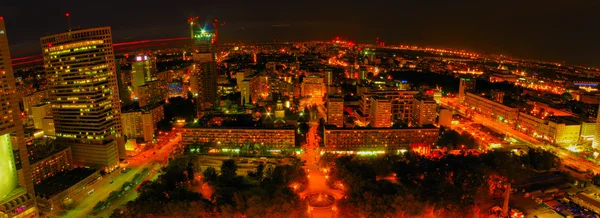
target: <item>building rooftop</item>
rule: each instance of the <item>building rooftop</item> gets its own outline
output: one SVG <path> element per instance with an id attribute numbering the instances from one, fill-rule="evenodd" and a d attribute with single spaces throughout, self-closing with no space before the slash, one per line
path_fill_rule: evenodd
<path id="1" fill-rule="evenodd" d="M 405 131 L 412 130 L 430 130 L 437 129 L 435 130 L 439 129 L 433 125 L 424 125 L 421 127 L 415 127 L 395 128 L 383 128 L 365 127 L 345 128 L 339 128 L 334 125 L 326 125 L 325 128 L 327 130 L 341 130 L 348 131 L 367 130 L 407 130 Z"/>
<path id="2" fill-rule="evenodd" d="M 551 116 L 553 117 L 548 117 L 548 120 L 559 124 L 572 125 L 580 125 L 581 123 L 581 122 L 578 118 L 571 116 Z"/>
<path id="3" fill-rule="evenodd" d="M 51 140 L 47 138 L 42 138 L 34 141 L 33 145 L 27 147 L 28 152 L 30 161 L 30 163 L 35 163 L 54 154 L 58 153 L 70 147 L 62 143 L 58 142 L 60 141 Z"/>
<path id="4" fill-rule="evenodd" d="M 250 114 L 206 114 L 193 123 L 189 123 L 184 126 L 184 128 L 219 128 L 242 129 L 293 129 L 293 126 L 289 127 L 277 128 L 271 128 L 268 126 L 263 125 L 262 119 L 254 117 Z M 271 114 L 272 119 L 275 120 L 274 114 Z M 267 116 L 264 114 L 263 118 Z"/>
<path id="5" fill-rule="evenodd" d="M 39 184 L 34 186 L 36 196 L 44 198 L 49 198 L 64 191 L 83 180 L 92 175 L 98 171 L 97 169 L 87 168 L 73 168 L 75 169 L 58 174 L 47 179 L 43 181 Z"/>

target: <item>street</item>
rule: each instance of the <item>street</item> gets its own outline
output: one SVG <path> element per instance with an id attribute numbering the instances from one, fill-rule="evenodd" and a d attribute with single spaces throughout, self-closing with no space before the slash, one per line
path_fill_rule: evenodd
<path id="1" fill-rule="evenodd" d="M 527 145 L 535 148 L 539 148 L 553 151 L 562 161 L 562 163 L 583 171 L 589 170 L 595 173 L 600 173 L 600 166 L 597 165 L 589 161 L 577 156 L 567 149 L 541 142 L 533 137 L 532 137 L 512 128 L 509 126 L 495 121 L 490 118 L 485 117 L 479 114 L 474 113 L 470 115 L 473 122 L 481 124 L 499 133 L 503 133 L 520 141 L 528 143 Z M 441 105 L 456 109 L 461 115 L 466 115 L 466 110 L 464 106 L 458 104 L 456 98 L 442 98 Z"/>
<path id="2" fill-rule="evenodd" d="M 127 158 L 128 164 L 121 164 L 121 167 L 125 167 L 129 169 L 126 173 L 121 173 L 121 170 L 116 170 L 111 173 L 106 175 L 99 181 L 93 185 L 86 188 L 72 197 L 74 204 L 74 208 L 66 211 L 63 213 L 57 210 L 50 214 L 43 214 L 43 216 L 56 217 L 89 217 L 89 214 L 97 203 L 106 199 L 111 192 L 119 190 L 124 183 L 132 180 L 134 176 L 145 168 L 154 168 L 152 164 L 156 162 L 162 162 L 166 160 L 166 156 L 172 151 L 174 147 L 173 145 L 179 144 L 181 140 L 181 134 L 175 134 L 173 138 L 167 141 L 163 146 L 159 146 L 142 152 L 136 156 L 128 159 Z M 113 204 L 110 208 L 103 211 L 107 216 L 111 214 L 105 211 L 118 207 L 118 204 Z M 90 190 L 94 190 L 93 194 L 87 195 Z M 127 202 L 119 200 L 118 203 L 123 204 Z M 122 198 L 128 198 L 131 196 L 125 196 Z"/>

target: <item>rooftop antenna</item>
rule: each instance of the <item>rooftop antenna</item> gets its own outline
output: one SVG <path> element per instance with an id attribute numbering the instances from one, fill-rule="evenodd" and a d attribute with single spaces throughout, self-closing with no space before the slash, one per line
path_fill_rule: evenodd
<path id="1" fill-rule="evenodd" d="M 68 25 L 69 33 L 72 29 L 71 26 L 70 17 L 70 13 L 67 12 L 65 15 L 67 19 L 68 23 Z"/>

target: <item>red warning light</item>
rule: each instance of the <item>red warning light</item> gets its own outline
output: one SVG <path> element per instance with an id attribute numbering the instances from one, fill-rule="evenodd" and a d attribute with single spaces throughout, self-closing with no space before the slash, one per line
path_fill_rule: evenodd
<path id="1" fill-rule="evenodd" d="M 68 17 L 71 15 L 68 13 L 66 13 L 65 16 Z"/>
<path id="2" fill-rule="evenodd" d="M 48 43 L 48 47 L 52 47 L 52 43 Z"/>

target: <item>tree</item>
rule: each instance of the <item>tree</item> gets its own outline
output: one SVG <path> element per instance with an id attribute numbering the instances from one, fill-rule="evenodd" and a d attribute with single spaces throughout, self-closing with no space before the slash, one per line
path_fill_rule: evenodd
<path id="1" fill-rule="evenodd" d="M 237 165 L 235 161 L 236 160 L 230 159 L 223 161 L 221 167 L 221 176 L 227 179 L 231 179 L 237 176 Z"/>
<path id="2" fill-rule="evenodd" d="M 203 181 L 207 183 L 212 186 L 216 183 L 218 175 L 217 174 L 215 168 L 211 167 L 208 167 L 203 173 Z"/>
<path id="3" fill-rule="evenodd" d="M 255 175 L 258 180 L 261 180 L 264 174 L 265 166 L 263 163 L 259 163 L 258 167 L 257 165 L 256 173 Z"/>
<path id="4" fill-rule="evenodd" d="M 186 170 L 189 182 L 190 181 L 194 181 L 195 170 L 194 169 L 194 165 L 191 160 L 189 161 L 188 162 L 188 163 L 186 167 Z"/>

